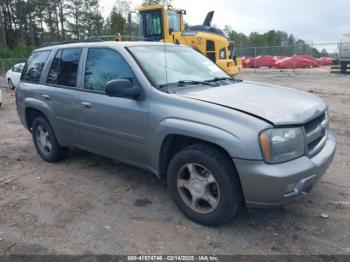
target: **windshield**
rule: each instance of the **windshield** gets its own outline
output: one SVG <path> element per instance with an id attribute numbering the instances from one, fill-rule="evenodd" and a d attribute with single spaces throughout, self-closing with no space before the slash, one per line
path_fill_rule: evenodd
<path id="1" fill-rule="evenodd" d="M 154 83 L 160 86 L 168 84 L 174 84 L 180 81 L 206 81 L 215 78 L 224 78 L 231 77 L 205 56 L 191 48 L 182 46 L 156 45 L 158 46 L 144 46 L 130 47 L 129 49 Z"/>

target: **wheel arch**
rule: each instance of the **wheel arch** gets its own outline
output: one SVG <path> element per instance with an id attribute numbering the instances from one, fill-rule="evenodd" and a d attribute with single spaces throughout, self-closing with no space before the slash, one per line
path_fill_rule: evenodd
<path id="1" fill-rule="evenodd" d="M 212 142 L 198 138 L 185 135 L 177 134 L 168 134 L 164 139 L 160 149 L 158 164 L 159 162 L 159 175 L 161 178 L 165 178 L 167 174 L 167 168 L 173 156 L 186 147 L 192 145 L 197 144 L 201 144 L 216 148 L 226 155 L 228 158 L 232 158 L 227 150 L 221 146 Z"/>
<path id="2" fill-rule="evenodd" d="M 158 130 L 154 133 L 156 154 L 153 154 L 152 163 L 153 166 L 157 171 L 159 177 L 166 177 L 166 170 L 171 158 L 178 152 L 185 147 L 194 144 L 206 144 L 217 148 L 227 155 L 231 159 L 239 153 L 239 148 L 234 145 L 239 143 L 239 139 L 232 134 L 224 130 L 212 126 L 180 119 L 168 119 L 163 121 Z"/>
<path id="3" fill-rule="evenodd" d="M 47 119 L 46 115 L 42 111 L 37 109 L 38 108 L 31 107 L 27 107 L 25 110 L 25 118 L 26 124 L 28 128 L 31 132 L 32 128 L 32 126 L 34 119 L 40 116 L 42 116 L 46 118 Z"/>
<path id="4" fill-rule="evenodd" d="M 52 115 L 50 107 L 45 103 L 44 102 L 37 99 L 31 98 L 26 98 L 24 101 L 24 106 L 25 104 L 24 111 L 24 117 L 25 123 L 27 128 L 31 131 L 32 125 L 34 119 L 39 116 L 43 116 L 47 119 L 51 126 L 50 116 Z"/>

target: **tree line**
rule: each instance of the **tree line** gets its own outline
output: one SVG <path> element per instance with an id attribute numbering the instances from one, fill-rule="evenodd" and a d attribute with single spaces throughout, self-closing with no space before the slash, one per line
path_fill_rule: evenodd
<path id="1" fill-rule="evenodd" d="M 0 48 L 9 48 L 13 49 L 19 46 L 37 46 L 45 42 L 52 42 L 76 39 L 81 39 L 91 36 L 110 35 L 115 37 L 118 33 L 122 35 L 136 34 L 137 26 L 128 21 L 128 14 L 133 11 L 130 4 L 131 0 L 114 0 L 114 4 L 107 17 L 103 17 L 100 0 L 1 0 L 0 9 Z M 230 26 L 225 26 L 224 31 L 230 38 L 234 40 L 238 48 L 254 46 L 266 46 L 265 50 L 258 48 L 258 52 L 268 53 L 274 55 L 291 55 L 295 53 L 307 53 L 315 56 L 328 55 L 324 49 L 320 52 L 303 41 L 304 40 L 297 39 L 291 34 L 281 31 L 271 30 L 263 34 L 253 32 L 248 35 L 234 31 Z M 143 6 L 159 4 L 160 3 L 171 4 L 171 0 L 143 0 Z M 238 55 L 254 55 L 253 49 L 239 49 Z M 278 47 L 267 47 L 268 46 L 284 46 L 284 48 Z"/>
<path id="2" fill-rule="evenodd" d="M 8 47 L 12 48 L 20 44 L 37 46 L 40 43 L 48 41 L 61 41 L 73 38 L 78 39 L 81 35 L 94 32 L 101 32 L 103 29 L 103 19 L 100 10 L 98 0 L 8 0 L 4 0 L 0 11 L 1 27 L 0 31 L 4 31 L 1 43 L 2 47 Z"/>
<path id="3" fill-rule="evenodd" d="M 19 45 L 28 45 L 37 46 L 45 42 L 52 42 L 86 38 L 87 36 L 124 34 L 129 30 L 127 20 L 131 9 L 130 4 L 130 0 L 114 0 L 114 4 L 108 16 L 104 18 L 101 12 L 101 5 L 99 0 L 1 0 L 0 11 L 0 48 L 13 48 Z M 144 0 L 142 5 L 151 5 L 170 1 L 160 0 Z"/>

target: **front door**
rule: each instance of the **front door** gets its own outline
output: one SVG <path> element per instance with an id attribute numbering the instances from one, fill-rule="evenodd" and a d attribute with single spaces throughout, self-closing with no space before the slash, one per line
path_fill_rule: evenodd
<path id="1" fill-rule="evenodd" d="M 78 117 L 81 146 L 87 150 L 110 157 L 127 161 L 141 163 L 146 161 L 144 144 L 146 139 L 147 129 L 148 103 L 147 95 L 143 101 L 124 98 L 110 97 L 105 94 L 105 84 L 109 81 L 115 79 L 128 79 L 133 81 L 136 85 L 137 81 L 132 71 L 127 63 L 123 58 L 116 50 L 105 48 L 89 48 L 87 56 L 84 77 L 83 91 L 81 91 L 78 98 L 80 108 Z"/>

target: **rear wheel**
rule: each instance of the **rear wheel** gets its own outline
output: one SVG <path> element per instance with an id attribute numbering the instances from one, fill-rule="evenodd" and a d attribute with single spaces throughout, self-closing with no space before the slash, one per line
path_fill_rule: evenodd
<path id="1" fill-rule="evenodd" d="M 15 87 L 11 79 L 8 79 L 8 82 L 9 88 L 13 90 L 14 88 L 15 90 Z"/>
<path id="2" fill-rule="evenodd" d="M 228 222 L 238 213 L 242 198 L 241 190 L 239 181 L 231 159 L 220 150 L 214 147 L 206 145 L 198 144 L 186 148 L 175 155 L 171 161 L 168 168 L 168 186 L 175 203 L 182 212 L 191 219 L 204 225 L 215 226 Z"/>
<path id="3" fill-rule="evenodd" d="M 60 146 L 57 141 L 53 131 L 49 123 L 45 117 L 41 116 L 34 119 L 32 127 L 32 131 L 33 141 L 37 151 L 40 156 L 44 160 L 48 162 L 56 162 L 62 160 L 66 155 L 66 149 Z"/>

